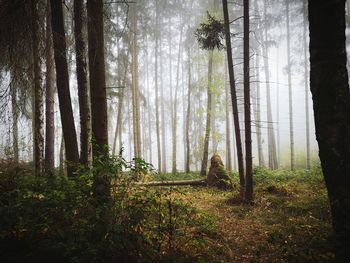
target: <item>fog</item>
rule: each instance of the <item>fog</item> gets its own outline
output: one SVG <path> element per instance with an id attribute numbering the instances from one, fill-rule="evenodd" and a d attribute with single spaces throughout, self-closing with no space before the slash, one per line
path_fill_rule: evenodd
<path id="1" fill-rule="evenodd" d="M 172 171 L 173 155 L 173 146 L 174 114 L 176 111 L 176 167 L 178 171 L 184 170 L 186 150 L 185 133 L 185 124 L 188 105 L 188 91 L 190 87 L 190 124 L 189 129 L 190 151 L 190 169 L 199 171 L 201 165 L 207 108 L 208 66 L 208 51 L 201 49 L 195 36 L 195 32 L 207 19 L 207 11 L 219 20 L 223 19 L 221 1 L 211 0 L 183 1 L 143 0 L 136 3 L 105 2 L 105 51 L 108 106 L 108 131 L 110 152 L 118 153 L 121 148 L 126 159 L 132 159 L 135 155 L 134 150 L 132 82 L 131 62 L 133 33 L 136 33 L 137 61 L 137 73 L 140 109 L 141 157 L 158 168 L 157 148 L 160 147 L 162 162 L 166 162 L 166 171 Z M 289 5 L 290 50 L 287 49 L 286 1 L 251 0 L 250 15 L 250 79 L 252 110 L 252 122 L 253 163 L 259 166 L 257 135 L 257 126 L 261 127 L 263 153 L 266 165 L 268 165 L 268 147 L 267 88 L 270 88 L 273 130 L 276 143 L 278 165 L 286 168 L 290 168 L 290 120 L 288 78 L 288 52 L 290 56 L 290 72 L 292 97 L 296 167 L 306 167 L 306 123 L 308 117 L 310 125 L 309 133 L 312 164 L 318 162 L 318 152 L 315 135 L 311 95 L 308 84 L 305 88 L 305 79 L 309 70 L 308 57 L 308 27 L 304 46 L 303 32 L 304 18 L 303 10 L 304 0 L 291 1 Z M 216 152 L 227 162 L 226 102 L 231 100 L 225 93 L 225 88 L 229 89 L 225 49 L 219 50 L 215 49 L 214 53 L 212 90 L 214 99 L 209 146 L 209 157 Z M 243 93 L 243 8 L 241 2 L 231 1 L 229 7 L 230 25 L 234 67 L 242 136 L 244 140 Z M 1 82 L 2 104 L 0 151 L 1 158 L 9 158 L 12 153 L 12 133 L 11 102 L 8 89 L 11 75 L 3 70 Z M 72 1 L 66 1 L 65 14 L 70 77 L 70 85 L 76 128 L 79 136 L 79 112 L 76 77 L 72 18 Z M 31 102 L 28 94 L 25 108 L 29 112 L 20 114 L 18 122 L 19 128 L 19 157 L 25 161 L 32 161 Z M 55 106 L 56 135 L 55 140 L 55 164 L 59 164 L 62 136 L 57 96 Z M 229 104 L 230 136 L 233 168 L 237 169 L 231 102 Z M 136 7 L 136 32 L 133 31 L 130 9 Z M 121 104 L 121 130 L 116 131 L 118 111 Z M 265 72 L 264 51 L 267 55 L 269 80 L 267 81 Z M 157 128 L 156 113 L 157 109 L 159 113 L 159 130 L 160 146 L 157 142 Z M 309 113 L 306 117 L 306 87 L 307 88 Z M 156 100 L 156 84 L 158 88 L 158 104 Z M 256 98 L 258 88 L 260 92 L 260 99 Z M 256 117 L 258 109 L 260 113 L 260 121 Z M 265 27 L 267 31 L 267 40 L 264 35 Z M 303 67 L 306 58 L 307 68 Z M 306 48 L 307 57 L 303 57 Z"/>

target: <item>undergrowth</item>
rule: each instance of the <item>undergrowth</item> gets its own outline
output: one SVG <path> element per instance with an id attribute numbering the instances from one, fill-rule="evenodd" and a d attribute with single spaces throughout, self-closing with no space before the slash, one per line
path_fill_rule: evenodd
<path id="1" fill-rule="evenodd" d="M 321 170 L 318 166 L 310 170 L 289 171 L 285 170 L 272 171 L 262 168 L 254 168 L 254 204 L 249 206 L 231 202 L 232 198 L 238 194 L 239 184 L 238 173 L 231 174 L 235 187 L 234 191 L 221 191 L 216 189 L 203 187 L 145 187 L 136 182 L 135 173 L 146 175 L 144 180 L 182 180 L 199 178 L 199 173 L 156 174 L 150 165 L 141 160 L 125 161 L 120 155 L 94 165 L 94 169 L 81 168 L 73 179 L 54 174 L 36 177 L 28 164 L 0 163 L 0 262 L 331 262 L 334 257 L 332 251 L 330 214 L 326 190 L 324 186 Z M 110 201 L 102 206 L 97 205 L 93 193 L 93 173 L 97 170 L 102 171 L 110 177 L 112 184 Z M 100 223 L 105 210 L 109 211 L 107 219 Z"/>

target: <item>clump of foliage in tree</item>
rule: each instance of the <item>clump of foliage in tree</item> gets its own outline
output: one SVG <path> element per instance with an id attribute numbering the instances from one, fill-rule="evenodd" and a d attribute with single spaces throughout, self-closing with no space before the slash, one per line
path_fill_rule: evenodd
<path id="1" fill-rule="evenodd" d="M 220 50 L 221 50 L 225 47 L 222 43 L 225 37 L 224 30 L 224 25 L 223 21 L 219 20 L 213 16 L 208 12 L 207 13 L 207 22 L 203 23 L 201 23 L 199 28 L 196 30 L 195 35 L 199 44 L 202 49 L 208 50 L 212 50 L 216 48 Z"/>

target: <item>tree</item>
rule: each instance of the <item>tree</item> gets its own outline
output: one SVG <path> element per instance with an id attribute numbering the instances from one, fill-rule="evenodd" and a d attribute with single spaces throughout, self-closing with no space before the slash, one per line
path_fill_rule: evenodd
<path id="1" fill-rule="evenodd" d="M 159 103 L 158 92 L 159 94 L 158 85 L 158 52 L 159 46 L 158 48 L 159 42 L 159 32 L 158 34 L 159 26 L 159 13 L 158 0 L 156 0 L 156 21 L 155 46 L 155 94 L 156 120 L 156 127 L 157 147 L 158 165 L 158 169 L 160 173 L 162 167 L 161 163 L 162 161 L 161 152 L 160 135 L 159 114 Z"/>
<path id="2" fill-rule="evenodd" d="M 190 108 L 191 102 L 191 59 L 191 49 L 192 48 L 188 47 L 188 84 L 187 103 L 186 119 L 185 130 L 186 150 L 185 170 L 186 174 L 190 172 L 190 139 L 189 132 L 190 120 L 190 116 L 191 106 Z"/>
<path id="3" fill-rule="evenodd" d="M 295 164 L 294 145 L 294 138 L 293 117 L 293 104 L 292 93 L 291 72 L 291 62 L 290 35 L 290 23 L 289 18 L 290 14 L 289 9 L 289 1 L 291 0 L 285 0 L 286 6 L 286 20 L 287 40 L 287 66 L 288 84 L 289 104 L 289 114 L 290 134 L 290 142 L 291 166 L 291 170 L 295 170 Z"/>
<path id="4" fill-rule="evenodd" d="M 350 129 L 350 94 L 348 80 L 348 75 L 346 65 L 347 60 L 346 55 L 345 38 L 345 0 L 309 0 L 309 13 L 310 57 L 310 88 L 312 93 L 316 132 L 316 136 L 319 147 L 319 155 L 330 202 L 333 227 L 337 239 L 336 250 L 336 262 L 347 262 L 350 256 L 350 224 Z"/>
<path id="5" fill-rule="evenodd" d="M 104 47 L 103 14 L 103 0 L 88 0 L 87 3 L 88 25 L 88 46 L 89 68 L 90 91 L 92 130 L 92 137 L 95 144 L 93 148 L 93 159 L 95 160 L 102 157 L 102 159 L 106 158 L 108 154 L 108 134 L 107 111 L 106 89 L 105 72 Z M 110 180 L 103 172 L 97 172 L 94 176 L 94 195 L 103 203 L 110 198 Z"/>
<path id="6" fill-rule="evenodd" d="M 205 131 L 204 144 L 203 156 L 202 161 L 200 175 L 204 177 L 206 176 L 208 160 L 209 137 L 210 136 L 211 124 L 212 99 L 212 80 L 213 54 L 213 50 L 209 50 L 208 71 L 208 77 L 207 98 L 207 111 Z"/>
<path id="7" fill-rule="evenodd" d="M 65 33 L 62 4 L 60 1 L 50 0 L 52 29 L 53 35 L 54 57 L 56 69 L 56 81 L 58 96 L 61 119 L 66 157 L 66 161 L 68 162 L 67 171 L 69 176 L 73 176 L 73 169 L 72 165 L 79 163 L 79 157 L 77 139 L 70 94 L 69 85 L 68 67 L 67 63 Z"/>
<path id="8" fill-rule="evenodd" d="M 309 108 L 309 83 L 307 53 L 307 2 L 303 1 L 303 36 L 304 58 L 304 76 L 305 98 L 305 104 L 306 126 L 306 145 L 307 165 L 307 169 L 310 169 L 311 166 L 310 161 L 310 139 Z"/>
<path id="9" fill-rule="evenodd" d="M 45 114 L 46 118 L 45 148 L 45 163 L 46 169 L 50 170 L 54 168 L 55 160 L 55 154 L 54 150 L 55 136 L 54 110 L 55 101 L 54 98 L 54 94 L 55 88 L 54 84 L 55 78 L 54 59 L 52 37 L 51 16 L 50 5 L 50 1 L 48 0 L 47 5 L 46 16 L 47 14 L 46 23 L 46 87 L 45 91 L 46 103 L 46 110 Z"/>
<path id="10" fill-rule="evenodd" d="M 90 150 L 90 110 L 88 100 L 87 72 L 86 63 L 86 45 L 83 30 L 84 15 L 84 11 L 83 0 L 74 0 L 74 33 L 75 41 L 76 63 L 76 69 L 78 92 L 79 105 L 80 121 L 80 164 L 88 164 L 89 160 Z"/>
<path id="11" fill-rule="evenodd" d="M 269 165 L 270 169 L 274 169 L 278 168 L 275 137 L 272 114 L 271 97 L 270 77 L 269 64 L 268 46 L 267 15 L 267 10 L 266 1 L 264 1 L 264 15 L 265 19 L 264 34 L 263 39 L 264 37 L 263 55 L 264 67 L 266 86 L 266 102 L 267 112 L 266 110 L 267 115 L 268 137 L 268 151 Z"/>
<path id="12" fill-rule="evenodd" d="M 138 79 L 137 48 L 137 18 L 136 7 L 134 3 L 131 7 L 132 32 L 132 43 L 131 47 L 132 51 L 132 60 L 131 64 L 132 70 L 132 99 L 133 119 L 133 123 L 134 145 L 134 156 L 140 159 L 141 155 L 141 144 L 140 121 L 140 113 L 139 94 Z"/>
<path id="13" fill-rule="evenodd" d="M 250 203 L 253 198 L 253 187 L 252 154 L 251 126 L 250 91 L 249 56 L 249 0 L 244 0 L 244 67 L 244 105 L 245 127 L 245 142 L 246 162 L 245 185 L 245 194 L 244 198 L 246 202 Z"/>
<path id="14" fill-rule="evenodd" d="M 19 156 L 18 139 L 18 114 L 17 95 L 17 90 L 16 83 L 14 83 L 14 79 L 11 77 L 10 83 L 11 101 L 12 118 L 13 118 L 12 122 L 13 122 L 12 128 L 13 144 L 13 152 L 14 162 L 17 164 L 19 160 Z"/>
<path id="15" fill-rule="evenodd" d="M 31 23 L 32 45 L 33 67 L 33 89 L 32 93 L 33 109 L 33 142 L 34 140 L 33 149 L 33 157 L 35 168 L 35 173 L 38 175 L 42 174 L 43 169 L 44 157 L 44 131 L 43 108 L 43 89 L 41 83 L 41 66 L 39 50 L 40 50 L 39 31 L 38 2 L 34 0 L 31 0 L 30 4 L 31 8 Z"/>
<path id="16" fill-rule="evenodd" d="M 223 0 L 223 8 L 224 18 L 225 34 L 226 44 L 227 58 L 229 75 L 231 94 L 231 99 L 233 115 L 234 123 L 235 135 L 237 152 L 238 168 L 240 180 L 240 193 L 242 197 L 244 192 L 245 182 L 242 145 L 241 138 L 239 118 L 238 111 L 237 98 L 235 81 L 233 65 L 232 52 L 230 32 L 229 21 L 228 11 L 227 4 L 227 0 Z"/>

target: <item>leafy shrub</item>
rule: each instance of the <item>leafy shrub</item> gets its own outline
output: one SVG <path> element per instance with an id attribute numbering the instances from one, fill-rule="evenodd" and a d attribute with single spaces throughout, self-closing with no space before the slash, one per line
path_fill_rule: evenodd
<path id="1" fill-rule="evenodd" d="M 72 178 L 64 177 L 54 174 L 36 177 L 30 168 L 25 165 L 18 166 L 6 163 L 0 165 L 0 257 L 2 262 L 146 262 L 167 257 L 170 252 L 174 250 L 173 243 L 179 229 L 184 229 L 183 225 L 188 216 L 186 208 L 179 200 L 175 201 L 171 192 L 146 188 L 137 183 L 134 175 L 148 173 L 153 170 L 150 165 L 139 159 L 135 159 L 131 162 L 126 162 L 120 154 L 106 159 L 99 158 L 94 161 L 93 168 L 80 167 L 76 176 Z M 112 183 L 110 200 L 102 204 L 98 203 L 93 193 L 94 176 L 95 172 L 102 172 L 108 176 Z"/>

